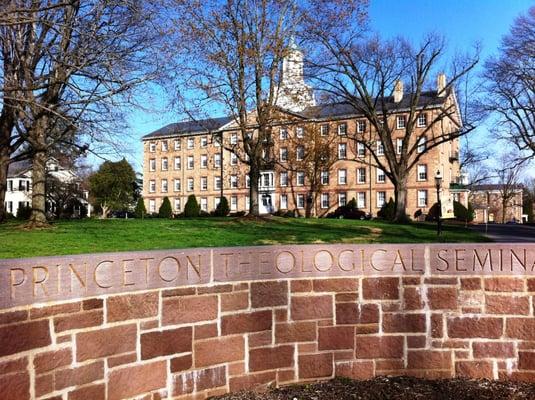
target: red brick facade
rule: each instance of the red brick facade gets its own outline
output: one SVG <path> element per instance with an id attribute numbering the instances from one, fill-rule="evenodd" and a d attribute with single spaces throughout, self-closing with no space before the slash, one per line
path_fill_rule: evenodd
<path id="1" fill-rule="evenodd" d="M 385 272 L 388 276 L 356 276 L 243 281 L 176 288 L 153 289 L 136 293 L 101 295 L 95 298 L 37 306 L 22 306 L 0 311 L 0 385 L 3 399 L 80 399 L 169 398 L 200 399 L 230 391 L 345 376 L 362 380 L 380 375 L 410 375 L 434 378 L 461 376 L 480 378 L 525 380 L 535 382 L 535 276 L 508 273 L 500 267 L 499 277 L 486 269 L 479 274 L 461 269 L 460 253 L 455 265 L 457 271 L 442 275 L 409 271 L 401 273 Z M 531 248 L 527 258 L 518 252 L 526 267 L 532 269 Z"/>

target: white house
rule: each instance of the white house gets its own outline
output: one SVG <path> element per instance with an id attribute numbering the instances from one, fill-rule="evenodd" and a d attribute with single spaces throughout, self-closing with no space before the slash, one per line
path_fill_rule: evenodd
<path id="1" fill-rule="evenodd" d="M 32 166 L 30 160 L 25 160 L 10 164 L 8 172 L 7 186 L 7 190 L 5 198 L 5 208 L 7 212 L 16 215 L 19 207 L 30 206 L 32 197 Z M 54 177 L 60 181 L 66 183 L 80 181 L 79 177 L 70 169 L 62 167 L 56 158 L 50 158 L 47 162 L 47 174 Z M 81 203 L 87 208 L 87 215 L 90 216 L 91 208 L 87 200 L 88 196 L 87 191 L 84 191 L 83 198 L 79 199 Z M 46 209 L 51 209 L 55 206 L 52 204 L 48 204 Z M 80 214 L 79 209 L 74 212 Z"/>

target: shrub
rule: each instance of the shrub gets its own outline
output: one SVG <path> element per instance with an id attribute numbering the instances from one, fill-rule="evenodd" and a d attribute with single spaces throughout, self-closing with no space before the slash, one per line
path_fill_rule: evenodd
<path id="1" fill-rule="evenodd" d="M 390 198 L 389 201 L 384 204 L 383 205 L 377 214 L 379 218 L 389 221 L 393 221 L 395 217 L 395 204 L 392 198 Z"/>
<path id="2" fill-rule="evenodd" d="M 362 211 L 357 208 L 357 204 L 355 198 L 353 198 L 344 206 L 340 206 L 334 211 L 330 213 L 325 217 L 330 218 L 334 218 L 355 219 L 366 219 L 366 212 Z"/>
<path id="3" fill-rule="evenodd" d="M 230 212 L 228 201 L 226 197 L 221 197 L 220 201 L 215 210 L 214 215 L 222 217 L 227 216 Z"/>
<path id="4" fill-rule="evenodd" d="M 430 208 L 427 215 L 426 216 L 426 221 L 436 221 L 438 217 L 439 213 L 439 210 L 438 203 L 434 203 Z"/>
<path id="5" fill-rule="evenodd" d="M 173 214 L 170 201 L 168 197 L 164 197 L 163 201 L 159 209 L 158 213 L 158 217 L 161 218 L 172 218 Z"/>
<path id="6" fill-rule="evenodd" d="M 467 214 L 467 222 L 471 222 L 474 220 L 475 216 L 475 212 L 473 207 L 471 203 L 469 201 L 468 205 Z"/>
<path id="7" fill-rule="evenodd" d="M 194 196 L 193 194 L 189 196 L 184 208 L 184 217 L 198 217 L 200 213 L 200 207 L 196 199 L 195 194 Z"/>
<path id="8" fill-rule="evenodd" d="M 468 209 L 462 204 L 460 202 L 454 201 L 454 214 L 456 219 L 468 222 Z"/>
<path id="9" fill-rule="evenodd" d="M 32 211 L 32 210 L 31 206 L 22 206 L 17 209 L 16 218 L 16 219 L 21 220 L 27 220 L 30 218 Z"/>
<path id="10" fill-rule="evenodd" d="M 142 197 L 141 197 L 139 198 L 138 198 L 134 213 L 136 218 L 144 218 L 146 215 L 147 214 L 144 202 Z"/>

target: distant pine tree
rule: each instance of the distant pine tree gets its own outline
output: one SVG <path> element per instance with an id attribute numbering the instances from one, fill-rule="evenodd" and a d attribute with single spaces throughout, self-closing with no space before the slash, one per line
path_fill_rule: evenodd
<path id="1" fill-rule="evenodd" d="M 138 218 L 144 218 L 144 217 L 146 214 L 146 210 L 144 202 L 142 197 L 139 197 L 135 209 L 135 217 Z"/>
<path id="2" fill-rule="evenodd" d="M 159 210 L 158 214 L 159 218 L 172 218 L 173 214 L 171 206 L 171 204 L 168 197 L 164 197 L 162 204 L 159 209 Z"/>
<path id="3" fill-rule="evenodd" d="M 215 210 L 215 216 L 227 216 L 230 212 L 228 201 L 226 197 L 222 197 L 220 201 Z"/>
<path id="4" fill-rule="evenodd" d="M 184 217 L 198 217 L 200 213 L 200 207 L 196 199 L 195 194 L 194 196 L 193 194 L 189 196 L 184 208 Z"/>

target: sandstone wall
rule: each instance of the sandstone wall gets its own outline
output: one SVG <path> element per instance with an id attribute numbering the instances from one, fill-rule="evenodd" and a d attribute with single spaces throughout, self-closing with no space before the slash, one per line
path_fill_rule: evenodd
<path id="1" fill-rule="evenodd" d="M 432 378 L 459 376 L 535 381 L 535 247 L 483 245 L 406 246 L 392 245 L 367 246 L 307 246 L 218 249 L 208 252 L 207 282 L 173 287 L 146 288 L 122 286 L 123 293 L 83 292 L 84 275 L 70 274 L 70 291 L 79 298 L 11 306 L 20 294 L 26 303 L 44 289 L 52 297 L 52 287 L 42 286 L 42 275 L 28 276 L 30 297 L 22 296 L 23 284 L 16 274 L 29 267 L 74 262 L 72 258 L 0 260 L 3 308 L 0 312 L 0 386 L 3 399 L 139 399 L 197 398 L 268 385 L 278 385 L 343 376 L 364 379 L 379 375 L 413 375 Z M 171 276 L 162 266 L 165 252 L 145 252 L 145 256 L 158 261 L 154 266 L 168 282 Z M 80 258 L 111 260 L 111 255 L 89 255 Z M 93 272 L 94 279 L 105 287 L 106 277 Z M 133 260 L 139 253 L 123 254 L 118 258 Z M 218 263 L 215 253 L 233 255 Z M 264 263 L 266 268 L 250 273 L 252 266 Z M 135 263 L 130 266 L 132 282 L 136 281 Z M 299 266 L 299 271 L 289 271 L 289 265 Z M 363 259 L 342 257 L 350 253 Z M 228 275 L 231 269 L 242 274 Z M 304 260 L 299 264 L 298 252 Z M 254 255 L 241 259 L 242 254 Z"/>

